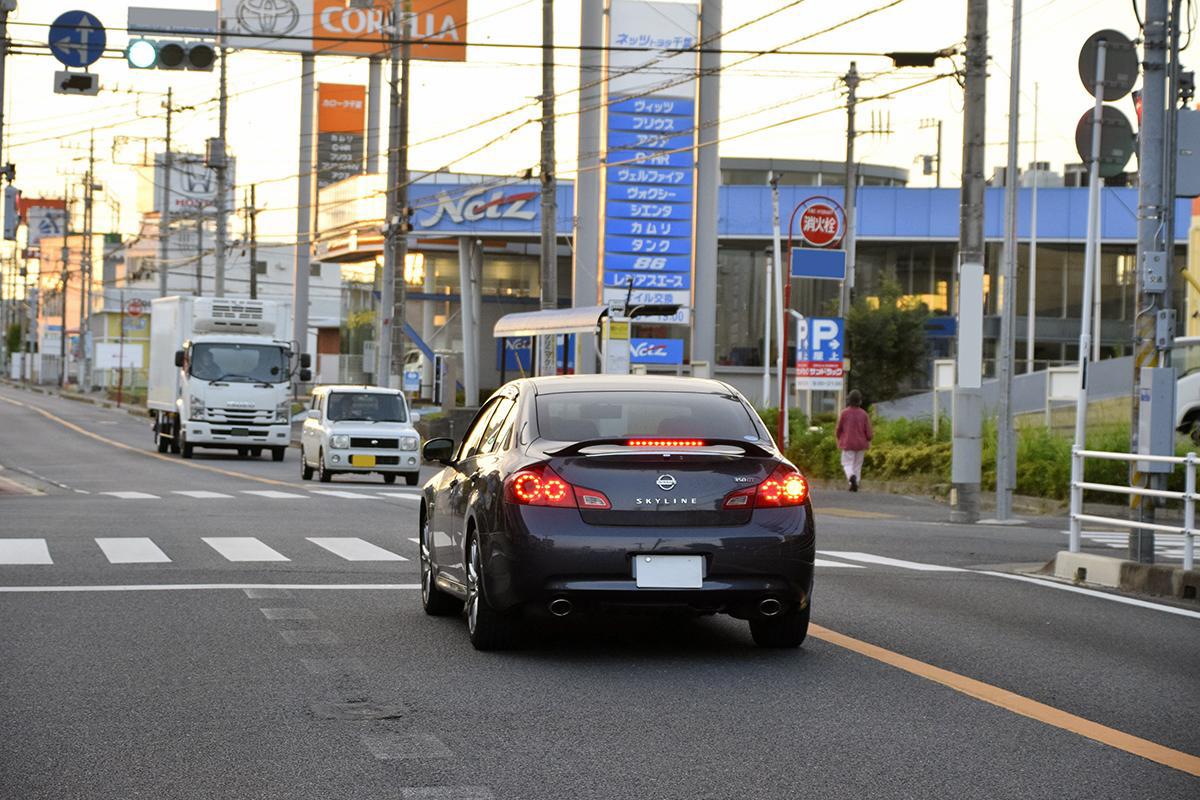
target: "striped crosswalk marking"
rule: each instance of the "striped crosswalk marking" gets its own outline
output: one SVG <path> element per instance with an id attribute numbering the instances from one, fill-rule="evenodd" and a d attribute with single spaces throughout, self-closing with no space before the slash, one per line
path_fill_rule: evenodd
<path id="1" fill-rule="evenodd" d="M 913 562 L 866 553 L 858 552 L 819 550 L 820 555 L 831 556 L 851 561 L 889 566 L 918 571 L 937 572 L 963 572 L 963 569 L 941 565 Z"/>
<path id="2" fill-rule="evenodd" d="M 377 499 L 371 495 L 358 492 L 334 490 L 325 490 L 315 489 L 310 491 L 315 494 L 350 499 Z"/>
<path id="3" fill-rule="evenodd" d="M 185 496 L 197 499 L 232 499 L 233 495 L 217 492 L 193 490 L 195 491 L 172 491 L 173 494 Z"/>
<path id="4" fill-rule="evenodd" d="M 817 558 L 813 560 L 816 567 L 822 567 L 847 568 L 860 569 L 864 568 L 859 564 L 853 564 Z"/>
<path id="5" fill-rule="evenodd" d="M 164 563 L 172 561 L 151 539 L 144 537 L 124 537 L 120 538 L 95 538 L 96 542 L 110 563 L 117 564 L 148 563 Z"/>
<path id="6" fill-rule="evenodd" d="M 354 537 L 307 537 L 309 541 L 348 561 L 407 561 L 404 557 L 377 546 L 360 538 Z"/>
<path id="7" fill-rule="evenodd" d="M 290 559 L 253 537 L 202 537 L 202 540 L 229 561 L 240 562 L 283 561 L 290 561 Z"/>
<path id="8" fill-rule="evenodd" d="M 158 495 L 135 491 L 112 491 L 108 492 L 100 492 L 99 494 L 115 497 L 121 499 L 159 499 Z"/>
<path id="9" fill-rule="evenodd" d="M 385 497 L 419 502 L 421 498 L 420 494 L 413 492 L 414 493 L 394 492 L 380 492 L 379 495 Z"/>
<path id="10" fill-rule="evenodd" d="M 53 563 L 48 550 L 45 539 L 0 539 L 0 565 L 47 565 Z"/>
<path id="11" fill-rule="evenodd" d="M 286 492 L 274 490 L 243 490 L 242 494 L 257 496 L 272 499 L 306 499 L 307 495 L 303 494 Z"/>

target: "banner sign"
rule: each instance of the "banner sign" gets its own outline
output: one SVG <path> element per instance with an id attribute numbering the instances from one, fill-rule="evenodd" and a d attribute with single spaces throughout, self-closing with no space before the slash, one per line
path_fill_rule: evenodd
<path id="1" fill-rule="evenodd" d="M 336 182 L 364 172 L 364 157 L 366 88 L 361 85 L 321 83 L 317 86 L 318 102 L 317 125 L 317 188 L 323 188 Z"/>
<path id="2" fill-rule="evenodd" d="M 795 247 L 790 252 L 790 275 L 794 278 L 843 281 L 846 276 L 846 250 L 825 250 Z"/>
<path id="3" fill-rule="evenodd" d="M 799 321 L 796 355 L 796 389 L 801 390 L 841 390 L 844 380 L 844 321 L 840 318 L 806 318 Z"/>
<path id="4" fill-rule="evenodd" d="M 696 89 L 697 53 L 667 54 L 659 52 L 614 49 L 609 56 L 605 204 L 603 268 L 604 301 L 623 304 L 630 284 L 634 288 L 630 303 L 673 303 L 690 306 L 693 263 Z M 611 0 L 608 44 L 614 48 L 643 47 L 686 50 L 697 44 L 698 6 L 694 3 Z M 671 317 L 644 318 L 638 321 L 688 324 L 691 310 L 685 307 Z M 647 276 L 649 280 L 637 277 L 642 272 L 679 274 Z M 665 346 L 671 358 L 675 357 L 675 345 Z M 637 340 L 645 342 L 673 342 L 678 340 Z M 641 363 L 681 363 L 674 360 Z M 682 360 L 682 343 L 680 339 L 678 357 Z M 655 70 L 643 69 L 653 63 Z"/>
<path id="5" fill-rule="evenodd" d="M 67 213 L 65 201 L 61 199 L 37 198 L 21 198 L 18 202 L 19 217 L 27 225 L 27 248 L 37 249 L 42 238 L 62 236 L 66 232 Z"/>
<path id="6" fill-rule="evenodd" d="M 502 371 L 530 374 L 531 370 L 532 346 L 532 337 L 502 337 L 496 340 L 497 354 L 496 369 Z M 569 370 L 574 368 L 575 337 L 572 333 L 568 337 L 570 345 L 567 356 Z M 556 336 L 556 363 L 561 371 L 563 352 L 562 334 Z"/>
<path id="7" fill-rule="evenodd" d="M 631 363 L 640 364 L 663 364 L 674 365 L 683 363 L 684 349 L 684 341 L 679 339 L 632 339 L 630 344 L 631 352 Z"/>
<path id="8" fill-rule="evenodd" d="M 218 10 L 229 46 L 234 48 L 341 55 L 377 55 L 384 52 L 386 31 L 391 25 L 393 0 L 375 0 L 373 6 L 362 8 L 348 4 L 345 0 L 219 0 Z M 450 61 L 466 61 L 468 0 L 412 0 L 408 26 L 414 42 L 411 48 L 411 58 Z"/>

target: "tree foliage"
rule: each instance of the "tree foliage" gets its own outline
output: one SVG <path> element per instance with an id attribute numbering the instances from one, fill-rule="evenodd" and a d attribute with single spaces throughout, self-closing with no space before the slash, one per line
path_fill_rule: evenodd
<path id="1" fill-rule="evenodd" d="M 925 304 L 905 296 L 899 284 L 893 278 L 883 278 L 876 294 L 862 295 L 854 302 L 846 320 L 847 354 L 850 360 L 849 388 L 860 390 L 866 403 L 890 400 L 897 396 L 905 382 L 922 373 L 926 369 L 927 347 L 924 328 L 930 313 Z"/>
<path id="2" fill-rule="evenodd" d="M 20 333 L 21 327 L 19 323 L 11 323 L 6 331 L 7 347 L 7 352 L 12 353 L 17 352 L 20 348 Z"/>

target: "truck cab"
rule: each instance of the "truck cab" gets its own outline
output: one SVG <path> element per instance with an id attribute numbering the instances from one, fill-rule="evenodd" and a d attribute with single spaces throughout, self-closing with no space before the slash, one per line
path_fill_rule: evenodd
<path id="1" fill-rule="evenodd" d="M 283 461 L 291 439 L 291 404 L 293 375 L 308 381 L 307 356 L 295 357 L 293 344 L 274 335 L 289 329 L 286 304 L 244 299 L 167 297 L 152 302 L 150 385 L 148 403 L 155 417 L 154 431 L 159 452 L 171 450 L 191 459 L 195 447 L 236 450 L 239 455 L 256 457 L 268 449 L 275 461 Z"/>

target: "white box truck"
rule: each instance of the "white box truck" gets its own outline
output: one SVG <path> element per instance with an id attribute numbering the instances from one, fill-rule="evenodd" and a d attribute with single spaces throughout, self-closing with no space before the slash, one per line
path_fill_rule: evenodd
<path id="1" fill-rule="evenodd" d="M 191 459 L 195 447 L 234 449 L 241 455 L 258 457 L 268 449 L 275 461 L 282 461 L 291 440 L 290 417 L 293 375 L 305 382 L 311 379 L 308 354 L 295 358 L 293 344 L 285 338 L 291 333 L 290 305 L 284 302 L 233 298 L 174 296 L 152 300 L 148 406 L 154 419 L 154 432 L 159 452 L 173 451 Z"/>

